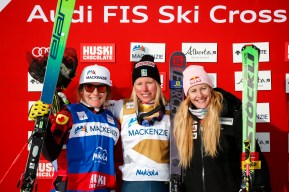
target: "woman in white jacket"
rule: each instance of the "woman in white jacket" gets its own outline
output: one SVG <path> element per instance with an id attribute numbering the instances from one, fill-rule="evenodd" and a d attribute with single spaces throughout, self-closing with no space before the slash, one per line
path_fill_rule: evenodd
<path id="1" fill-rule="evenodd" d="M 119 119 L 121 124 L 121 136 L 123 151 L 123 158 L 124 164 L 120 168 L 122 172 L 122 192 L 130 192 L 134 191 L 143 192 L 165 192 L 169 191 L 169 135 L 170 125 L 169 110 L 166 99 L 162 93 L 160 84 L 160 77 L 158 69 L 154 61 L 153 56 L 148 55 L 144 55 L 140 61 L 134 65 L 132 77 L 133 89 L 131 94 L 131 98 L 115 101 L 111 101 L 110 105 L 110 109 L 113 113 L 115 117 Z"/>

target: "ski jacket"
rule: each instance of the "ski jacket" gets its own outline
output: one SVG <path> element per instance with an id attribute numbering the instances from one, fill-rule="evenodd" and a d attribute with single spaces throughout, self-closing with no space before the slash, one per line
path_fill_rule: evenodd
<path id="1" fill-rule="evenodd" d="M 219 88 L 215 88 L 215 90 L 221 93 L 224 99 L 223 104 L 223 108 L 220 119 L 221 129 L 220 143 L 218 147 L 217 156 L 215 157 L 211 157 L 204 154 L 200 128 L 200 120 L 194 117 L 195 121 L 193 122 L 194 150 L 192 159 L 189 168 L 185 169 L 183 173 L 183 187 L 185 192 L 238 192 L 240 189 L 242 176 L 241 165 L 242 143 L 242 102 L 235 96 Z M 262 163 L 262 170 L 255 170 L 255 190 L 251 191 L 259 191 L 265 192 L 270 191 L 269 171 L 265 160 L 262 154 L 260 153 L 259 158 Z M 256 147 L 259 151 L 261 150 L 257 147 Z"/>
<path id="2" fill-rule="evenodd" d="M 78 103 L 76 104 L 70 104 L 59 112 L 53 120 L 50 132 L 45 142 L 43 154 L 49 161 L 54 160 L 59 157 L 63 144 L 66 144 L 66 158 L 68 170 L 67 171 L 67 191 L 87 191 L 92 192 L 107 188 L 115 188 L 114 148 L 118 140 L 119 136 L 118 122 L 113 116 L 111 112 L 107 110 L 103 110 L 99 113 L 95 113 L 87 107 Z M 51 147 L 57 146 L 56 150 Z M 54 142 L 48 143 L 49 140 Z"/>
<path id="3" fill-rule="evenodd" d="M 122 172 L 122 179 L 126 181 L 169 181 L 169 146 L 170 124 L 169 109 L 167 105 L 166 111 L 161 121 L 157 121 L 151 126 L 144 126 L 139 124 L 137 120 L 137 112 L 133 103 L 127 99 L 124 100 L 112 101 L 110 102 L 111 107 L 110 109 L 113 113 L 121 122 L 121 136 L 123 151 L 124 164 L 119 168 Z M 139 112 L 147 112 L 153 109 L 153 105 L 143 104 L 139 104 Z"/>

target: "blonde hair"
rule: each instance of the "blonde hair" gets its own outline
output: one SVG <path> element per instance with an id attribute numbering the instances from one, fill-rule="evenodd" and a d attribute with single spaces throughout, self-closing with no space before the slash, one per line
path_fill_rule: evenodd
<path id="1" fill-rule="evenodd" d="M 191 102 L 188 96 L 180 105 L 176 113 L 174 120 L 174 125 L 173 134 L 175 138 L 179 156 L 180 158 L 180 166 L 185 168 L 190 166 L 190 160 L 192 159 L 194 150 L 193 141 L 192 127 L 194 119 L 189 110 L 189 107 Z M 214 158 L 217 154 L 217 148 L 219 144 L 220 134 L 220 115 L 223 105 L 222 107 L 223 96 L 219 93 L 213 90 L 212 89 L 211 95 L 211 99 L 209 104 L 207 108 L 208 110 L 206 115 L 201 124 L 202 128 L 202 142 L 203 140 L 205 154 Z"/>
<path id="2" fill-rule="evenodd" d="M 159 83 L 156 83 L 158 82 L 154 80 L 154 82 L 156 85 L 157 89 L 156 96 L 154 100 L 154 108 L 162 104 L 162 105 L 166 105 L 167 104 L 167 100 L 166 99 L 162 92 L 161 87 Z M 138 109 L 138 107 L 139 99 L 136 94 L 134 86 L 133 87 L 131 95 L 130 100 L 133 101 L 135 107 L 137 111 Z"/>

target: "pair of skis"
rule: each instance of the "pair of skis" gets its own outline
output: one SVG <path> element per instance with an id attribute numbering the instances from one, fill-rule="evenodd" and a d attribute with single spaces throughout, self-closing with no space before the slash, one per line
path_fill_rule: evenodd
<path id="1" fill-rule="evenodd" d="M 255 139 L 256 129 L 256 116 L 257 100 L 258 78 L 258 67 L 259 63 L 260 49 L 253 45 L 245 45 L 242 49 L 242 77 L 243 81 L 242 104 L 243 135 L 242 160 L 242 182 L 240 192 L 248 192 L 252 191 L 252 187 L 254 182 L 254 169 L 261 169 L 261 163 L 258 159 L 258 154 L 256 151 L 256 143 Z"/>
<path id="2" fill-rule="evenodd" d="M 176 146 L 174 136 L 173 138 L 174 117 L 178 108 L 180 104 L 184 99 L 183 87 L 183 83 L 182 81 L 183 77 L 182 73 L 183 71 L 186 67 L 186 58 L 183 52 L 175 52 L 171 55 L 170 60 L 170 79 L 169 83 L 170 93 L 170 117 L 171 121 L 170 136 L 170 192 L 177 192 L 181 191 L 182 174 L 182 170 L 181 169 L 178 165 L 179 165 L 179 157 Z"/>
<path id="3" fill-rule="evenodd" d="M 75 4 L 75 0 L 58 0 L 58 2 L 56 10 L 51 42 L 50 47 L 44 80 L 42 93 L 40 99 L 44 103 L 50 105 L 52 104 L 60 70 L 66 44 Z M 50 110 L 46 115 L 40 117 L 36 117 L 36 120 L 33 132 L 28 142 L 31 141 L 31 145 L 26 165 L 25 171 L 21 177 L 20 181 L 21 183 L 21 192 L 29 192 L 33 191 L 36 178 L 37 178 L 37 170 L 45 136 L 45 135 L 49 121 Z"/>

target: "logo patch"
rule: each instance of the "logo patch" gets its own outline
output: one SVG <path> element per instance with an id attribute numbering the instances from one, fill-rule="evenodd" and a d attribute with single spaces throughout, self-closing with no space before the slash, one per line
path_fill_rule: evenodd
<path id="1" fill-rule="evenodd" d="M 134 108 L 134 106 L 133 102 L 127 102 L 126 104 L 126 108 L 129 109 Z"/>
<path id="2" fill-rule="evenodd" d="M 87 128 L 86 126 L 80 126 L 76 127 L 76 128 L 74 132 L 74 134 L 76 134 L 82 131 L 88 133 Z"/>
<path id="3" fill-rule="evenodd" d="M 107 115 L 107 121 L 112 124 L 116 124 L 114 122 L 113 116 L 112 118 L 110 115 Z"/>
<path id="4" fill-rule="evenodd" d="M 56 123 L 60 125 L 64 125 L 68 122 L 69 118 L 69 117 L 66 116 L 61 114 L 58 114 L 56 118 Z"/>
<path id="5" fill-rule="evenodd" d="M 146 76 L 144 77 L 148 76 L 147 69 L 141 69 L 141 76 L 143 77 Z"/>
<path id="6" fill-rule="evenodd" d="M 83 111 L 79 112 L 77 112 L 77 113 L 79 120 L 84 120 L 88 119 L 88 118 L 85 112 Z"/>
<path id="7" fill-rule="evenodd" d="M 106 164 L 108 160 L 108 154 L 107 150 L 102 148 L 103 147 L 98 146 L 100 147 L 97 147 L 93 155 L 92 159 L 94 162 L 103 163 L 101 164 Z"/>
<path id="8" fill-rule="evenodd" d="M 197 122 L 194 122 L 192 126 L 192 133 L 193 139 L 197 139 L 198 135 L 197 130 L 198 132 L 198 126 Z"/>
<path id="9" fill-rule="evenodd" d="M 220 124 L 227 125 L 233 125 L 233 118 L 228 118 L 222 117 L 224 118 L 220 118 Z"/>

